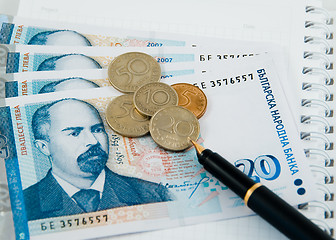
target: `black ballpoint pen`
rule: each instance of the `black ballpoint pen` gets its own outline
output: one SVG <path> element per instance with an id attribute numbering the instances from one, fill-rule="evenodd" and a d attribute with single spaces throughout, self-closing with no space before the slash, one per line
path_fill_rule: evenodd
<path id="1" fill-rule="evenodd" d="M 266 187 L 259 183 L 256 183 L 241 171 L 225 159 L 218 154 L 210 150 L 203 147 L 190 139 L 196 150 L 198 159 L 205 169 L 214 176 L 235 193 L 244 200 L 245 204 L 256 213 L 276 228 L 290 239 L 307 240 L 331 240 L 333 238 L 313 223 L 298 211 Z"/>

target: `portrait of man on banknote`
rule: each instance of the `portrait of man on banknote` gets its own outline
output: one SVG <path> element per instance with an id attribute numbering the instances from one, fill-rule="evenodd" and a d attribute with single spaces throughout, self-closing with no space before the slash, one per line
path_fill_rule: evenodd
<path id="1" fill-rule="evenodd" d="M 38 93 L 40 94 L 44 93 L 48 93 L 60 91 L 78 89 L 98 88 L 101 87 L 92 81 L 79 77 L 70 77 L 72 78 L 68 78 L 62 79 L 48 83 L 42 87 Z"/>
<path id="2" fill-rule="evenodd" d="M 173 200 L 171 193 L 163 185 L 137 178 L 120 175 L 110 170 L 106 165 L 109 154 L 109 139 L 98 110 L 92 105 L 84 101 L 72 98 L 68 98 L 55 101 L 42 106 L 36 110 L 32 118 L 32 127 L 36 148 L 49 158 L 51 167 L 44 178 L 24 190 L 24 198 L 28 220 L 32 220 L 91 212 L 126 206 L 168 201 Z"/>
<path id="3" fill-rule="evenodd" d="M 71 30 L 53 30 L 51 31 L 46 31 L 40 32 L 34 35 L 28 42 L 29 45 L 43 45 L 74 46 L 92 46 L 90 42 L 86 37 L 75 31 Z"/>
<path id="4" fill-rule="evenodd" d="M 99 69 L 103 68 L 101 66 L 97 61 L 90 57 L 83 54 L 75 54 L 71 53 L 73 54 L 63 54 L 59 56 L 55 56 L 48 58 L 42 62 L 40 64 L 37 69 L 37 71 L 52 71 L 62 70 L 83 69 Z"/>

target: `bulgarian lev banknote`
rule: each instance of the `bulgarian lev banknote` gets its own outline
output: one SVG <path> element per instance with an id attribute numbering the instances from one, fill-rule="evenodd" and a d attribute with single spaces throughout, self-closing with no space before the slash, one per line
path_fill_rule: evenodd
<path id="1" fill-rule="evenodd" d="M 52 92 L 62 90 L 80 89 L 89 87 L 93 88 L 100 87 L 110 87 L 111 85 L 108 75 L 108 69 L 89 69 L 87 70 L 76 70 L 54 71 L 41 71 L 7 74 L 0 75 L 0 86 L 5 86 L 0 89 L 0 96 L 6 98 L 39 94 Z M 200 65 L 189 64 L 188 62 L 176 63 L 163 65 L 161 75 L 160 81 L 171 84 L 179 80 L 193 84 L 196 84 L 204 73 L 217 71 L 222 67 L 220 60 L 216 64 L 204 63 Z M 239 62 L 252 62 L 253 60 L 246 58 L 242 58 L 237 61 Z M 74 85 L 68 85 L 67 89 L 64 86 L 70 82 Z M 205 84 L 201 83 L 199 87 L 203 88 Z M 279 58 L 278 61 L 279 68 L 281 68 Z M 186 77 L 186 75 L 191 75 L 190 77 Z M 277 56 L 272 56 L 273 58 Z"/>
<path id="2" fill-rule="evenodd" d="M 80 70 L 48 71 L 41 71 L 7 74 L 0 75 L 0 86 L 3 86 L 0 91 L 0 96 L 7 98 L 54 92 L 54 91 L 80 89 L 102 87 L 110 87 L 111 85 L 108 75 L 108 69 L 92 69 L 84 70 Z M 194 66 L 187 63 L 173 63 L 162 66 L 163 70 L 161 73 L 160 81 L 165 83 L 172 84 L 178 81 L 182 81 L 194 84 L 200 76 L 202 74 L 208 71 L 212 72 L 214 70 L 210 64 L 205 64 L 197 68 L 190 68 Z M 69 85 L 65 87 L 69 82 L 73 82 L 73 85 Z M 191 75 L 190 77 L 186 77 L 186 75 Z"/>
<path id="3" fill-rule="evenodd" d="M 110 87 L 111 85 L 108 75 L 107 69 L 91 69 L 87 70 L 78 70 L 56 71 L 33 72 L 10 74 L 5 74 L 0 76 L 1 82 L 5 84 L 3 89 L 0 91 L 0 95 L 6 98 L 39 94 L 53 92 L 59 90 L 65 90 L 102 87 Z M 183 77 L 187 75 L 191 75 L 195 76 L 195 71 L 200 71 L 193 69 L 185 69 L 189 66 L 172 64 L 165 66 L 165 72 L 161 72 L 161 77 L 160 81 L 170 83 L 169 79 L 172 78 L 176 79 L 179 76 Z M 70 80 L 75 84 L 64 89 L 64 84 L 68 84 Z"/>
<path id="4" fill-rule="evenodd" d="M 24 18 L 17 16 L 0 15 L 0 44 L 18 44 L 41 45 L 54 45 L 89 46 L 129 47 L 145 47 L 149 48 L 156 47 L 199 47 L 213 45 L 219 46 L 228 45 L 228 41 L 220 38 L 210 38 L 197 36 L 197 38 L 190 35 L 173 33 L 165 33 L 157 31 L 138 31 L 134 29 L 106 27 L 102 27 L 97 25 L 77 24 L 66 22 L 44 20 L 42 21 L 35 19 Z M 235 40 L 230 43 L 231 46 L 257 46 L 261 49 L 266 48 L 267 43 L 263 43 Z"/>
<path id="5" fill-rule="evenodd" d="M 195 55 L 191 50 L 183 52 L 179 48 L 170 50 L 168 54 L 164 48 L 124 48 L 94 47 L 90 48 L 84 47 L 63 47 L 41 46 L 15 45 L 0 45 L 1 50 L 1 62 L 4 63 L 1 68 L 2 72 L 9 73 L 39 71 L 69 70 L 70 69 L 97 69 L 106 68 L 115 57 L 127 52 L 141 51 L 151 55 L 160 63 L 163 64 L 181 62 L 195 62 Z"/>
<path id="6" fill-rule="evenodd" d="M 98 46 L 121 47 L 151 47 L 174 46 L 185 46 L 187 41 L 179 40 L 169 40 L 168 35 L 164 34 L 142 31 L 118 29 L 119 28 L 104 28 L 97 26 L 70 24 L 72 23 L 63 24 L 59 22 L 43 21 L 43 23 L 40 21 L 32 19 L 21 18 L 16 16 L 0 15 L 0 23 L 1 27 L 0 32 L 0 44 L 18 44 L 41 45 L 60 45 L 83 46 Z M 157 38 L 152 35 L 159 35 Z"/>
<path id="7" fill-rule="evenodd" d="M 200 222 L 244 216 L 252 214 L 238 197 L 204 170 L 198 162 L 194 149 L 178 152 L 165 151 L 157 146 L 149 136 L 138 138 L 127 138 L 114 133 L 107 125 L 105 119 L 106 105 L 115 97 L 121 93 L 110 87 L 76 91 L 60 91 L 49 94 L 25 96 L 6 99 L 7 106 L 0 108 L 1 157 L 5 160 L 16 235 L 17 239 L 89 238 L 150 230 Z M 314 183 L 301 146 L 297 130 L 272 59 L 263 57 L 240 62 L 232 61 L 223 63 L 220 71 L 203 73 L 196 81 L 190 74 L 178 80 L 169 79 L 173 82 L 184 81 L 195 81 L 196 85 L 202 86 L 208 98 L 208 110 L 200 120 L 202 137 L 198 140 L 205 146 L 217 151 L 256 181 L 264 184 L 293 205 L 314 199 Z M 169 124 L 163 128 L 174 128 L 174 118 Z M 84 192 L 84 195 L 78 194 L 78 190 Z M 89 185 L 93 186 L 91 190 L 87 190 Z M 81 203 L 83 198 L 88 203 Z"/>
<path id="8" fill-rule="evenodd" d="M 36 71 L 47 71 L 77 69 L 97 69 L 106 68 L 111 61 L 118 55 L 128 52 L 143 52 L 148 54 L 155 58 L 157 62 L 162 65 L 173 63 L 189 63 L 194 64 L 217 60 L 226 61 L 230 59 L 236 59 L 260 54 L 266 51 L 257 50 L 252 53 L 244 48 L 236 48 L 229 45 L 221 47 L 219 50 L 214 49 L 186 48 L 171 47 L 167 48 L 162 47 L 160 48 L 121 48 L 99 47 L 88 47 L 50 46 L 9 45 L 0 45 L 0 71 L 3 73 L 10 73 Z"/>

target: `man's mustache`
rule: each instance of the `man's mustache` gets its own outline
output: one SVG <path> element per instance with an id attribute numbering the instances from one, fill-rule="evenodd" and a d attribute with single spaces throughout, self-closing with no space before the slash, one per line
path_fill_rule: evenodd
<path id="1" fill-rule="evenodd" d="M 85 152 L 80 155 L 77 159 L 78 163 L 79 162 L 90 157 L 98 156 L 107 157 L 108 157 L 108 155 L 100 146 L 100 144 L 97 144 L 91 147 Z"/>
<path id="2" fill-rule="evenodd" d="M 82 171 L 87 172 L 93 172 L 91 173 L 97 172 L 99 173 L 105 166 L 108 158 L 108 154 L 102 149 L 100 144 L 99 143 L 91 147 L 85 152 L 80 155 L 77 159 L 78 166 L 79 166 Z M 89 160 L 93 157 L 99 157 L 93 161 Z"/>

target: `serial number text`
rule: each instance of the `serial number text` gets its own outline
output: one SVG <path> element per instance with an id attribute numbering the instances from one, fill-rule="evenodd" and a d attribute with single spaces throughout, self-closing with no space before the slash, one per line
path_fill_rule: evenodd
<path id="1" fill-rule="evenodd" d="M 225 78 L 213 80 L 211 80 L 207 83 L 205 82 L 195 83 L 194 85 L 202 89 L 206 89 L 208 87 L 214 88 L 215 87 L 220 87 L 232 85 L 236 85 L 241 84 L 248 81 L 252 81 L 254 78 L 253 74 L 251 73 L 247 74 L 244 74 L 236 76 Z"/>
<path id="2" fill-rule="evenodd" d="M 41 230 L 43 231 L 59 229 L 70 228 L 84 226 L 91 225 L 95 224 L 95 225 L 103 223 L 106 223 L 108 220 L 108 215 L 94 215 L 96 216 L 82 217 L 72 218 L 64 220 L 43 222 L 41 224 Z"/>

